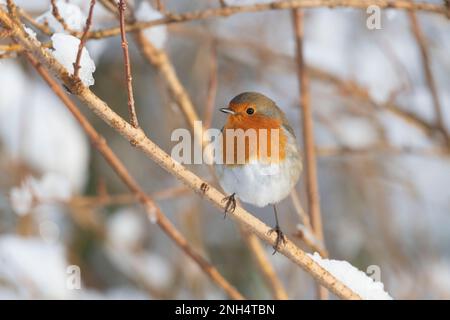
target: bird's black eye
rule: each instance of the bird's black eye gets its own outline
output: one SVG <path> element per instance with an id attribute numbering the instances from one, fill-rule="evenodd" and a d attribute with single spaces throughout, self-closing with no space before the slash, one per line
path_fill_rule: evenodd
<path id="1" fill-rule="evenodd" d="M 251 115 L 254 114 L 254 109 L 253 108 L 249 108 L 246 110 L 247 114 Z"/>

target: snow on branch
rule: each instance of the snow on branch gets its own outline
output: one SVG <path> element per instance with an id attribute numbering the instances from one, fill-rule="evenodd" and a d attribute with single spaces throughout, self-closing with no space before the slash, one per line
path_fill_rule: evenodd
<path id="1" fill-rule="evenodd" d="M 312 259 L 338 279 L 362 298 L 368 300 L 391 300 L 393 299 L 384 289 L 383 283 L 374 280 L 365 273 L 361 271 L 346 261 L 328 259 L 324 259 L 317 253 L 312 254 L 308 254 Z"/>

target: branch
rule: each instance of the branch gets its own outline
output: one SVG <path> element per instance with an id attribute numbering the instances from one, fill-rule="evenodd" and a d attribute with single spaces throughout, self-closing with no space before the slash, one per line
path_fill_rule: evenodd
<path id="1" fill-rule="evenodd" d="M 189 187 L 219 208 L 223 212 L 225 204 L 221 201 L 225 196 L 213 187 L 205 188 L 206 182 L 177 162 L 150 140 L 140 128 L 135 128 L 117 114 L 103 101 L 81 83 L 71 76 L 63 66 L 56 61 L 52 55 L 40 46 L 39 42 L 29 37 L 4 11 L 0 10 L 0 21 L 11 30 L 13 38 L 18 42 L 41 63 L 45 66 L 75 95 L 87 106 L 104 121 L 129 141 L 131 141 L 151 159 L 171 174 L 176 177 Z M 291 241 L 287 240 L 284 246 L 280 247 L 279 252 L 301 267 L 317 281 L 341 298 L 346 299 L 361 299 L 361 297 L 323 268 Z M 267 243 L 273 246 L 276 241 L 276 235 L 268 233 L 271 228 L 239 206 L 229 216 L 247 227 L 260 238 Z"/>
<path id="2" fill-rule="evenodd" d="M 269 260 L 265 251 L 261 243 L 257 237 L 247 228 L 238 223 L 241 234 L 243 238 L 250 250 L 259 269 L 263 276 L 263 278 L 269 288 L 272 292 L 275 299 L 282 300 L 287 300 L 288 296 L 286 291 Z"/>
<path id="3" fill-rule="evenodd" d="M 423 64 L 423 68 L 425 73 L 427 84 L 431 93 L 434 109 L 436 120 L 436 126 L 441 130 L 444 137 L 448 146 L 450 147 L 450 136 L 447 131 L 445 126 L 444 117 L 442 113 L 442 107 L 440 103 L 436 85 L 433 76 L 431 68 L 431 63 L 429 54 L 427 46 L 427 41 L 425 36 L 422 31 L 417 17 L 415 12 L 410 11 L 408 12 L 411 24 L 411 28 L 414 35 L 417 43 L 419 47 L 422 59 Z"/>
<path id="4" fill-rule="evenodd" d="M 199 130 L 194 130 L 195 122 L 200 120 L 200 119 L 186 90 L 180 81 L 173 66 L 164 50 L 156 49 L 145 37 L 141 31 L 137 31 L 135 35 L 136 41 L 145 59 L 156 68 L 159 70 L 167 84 L 171 94 L 176 103 L 179 107 L 184 115 L 188 124 L 196 134 Z M 239 225 L 241 233 L 249 246 L 251 251 L 255 256 L 255 260 L 259 266 L 265 280 L 277 299 L 286 299 L 287 295 L 275 273 L 268 259 L 262 251 L 261 245 L 254 235 L 247 232 L 243 226 Z M 199 135 L 197 139 L 203 146 L 206 142 L 203 136 Z M 211 89 L 214 90 L 214 82 Z M 203 132 L 207 128 L 203 127 Z M 209 92 L 212 96 L 211 90 Z"/>
<path id="5" fill-rule="evenodd" d="M 324 244 L 324 240 L 322 222 L 320 208 L 320 203 L 319 188 L 317 178 L 317 169 L 313 125 L 313 119 L 311 107 L 309 83 L 309 76 L 306 69 L 303 52 L 303 43 L 304 31 L 303 12 L 300 8 L 292 11 L 296 45 L 297 61 L 297 72 L 299 81 L 300 99 L 300 105 L 302 112 L 303 146 L 305 158 L 306 180 L 307 206 L 307 211 L 310 214 L 313 231 L 319 241 Z M 319 288 L 319 295 L 321 299 L 327 299 L 327 293 L 321 288 Z"/>
<path id="6" fill-rule="evenodd" d="M 126 0 L 120 0 L 118 4 L 120 23 L 122 46 L 124 57 L 124 63 L 126 79 L 128 96 L 128 108 L 130 119 L 131 125 L 136 128 L 140 127 L 139 126 L 138 121 L 135 109 L 135 104 L 132 85 L 132 81 L 131 68 L 128 47 L 128 43 L 126 38 L 125 27 L 125 20 Z"/>
<path id="7" fill-rule="evenodd" d="M 62 25 L 63 29 L 70 32 L 71 33 L 75 32 L 69 28 L 69 27 L 62 16 L 60 15 L 59 10 L 56 4 L 56 0 L 50 0 L 52 8 L 52 14 L 58 22 Z"/>
<path id="8" fill-rule="evenodd" d="M 63 90 L 36 59 L 32 55 L 27 52 L 26 56 L 30 62 L 54 92 L 61 100 L 69 110 L 79 123 L 90 139 L 92 143 L 102 155 L 108 163 L 115 171 L 142 204 L 152 220 L 152 215 L 156 215 L 156 222 L 167 235 L 189 256 L 194 260 L 197 264 L 211 279 L 215 283 L 220 287 L 233 299 L 243 299 L 243 297 L 218 271 L 215 267 L 214 267 L 192 248 L 184 237 L 163 213 L 150 197 L 146 195 L 139 185 L 131 176 L 124 165 L 108 145 L 103 137 L 99 134 L 78 109 Z"/>
<path id="9" fill-rule="evenodd" d="M 91 0 L 88 17 L 87 17 L 83 34 L 80 40 L 80 43 L 78 49 L 75 63 L 73 64 L 74 68 L 74 77 L 78 77 L 79 72 L 80 68 L 80 63 L 83 49 L 87 40 L 87 35 L 92 23 L 93 10 L 96 2 L 95 0 Z"/>
<path id="10" fill-rule="evenodd" d="M 217 17 L 226 17 L 240 13 L 256 12 L 272 10 L 283 10 L 301 8 L 316 8 L 325 7 L 334 8 L 339 7 L 346 8 L 365 9 L 371 5 L 376 5 L 382 9 L 391 8 L 389 9 L 420 10 L 446 15 L 448 9 L 443 5 L 434 4 L 425 2 L 414 2 L 407 0 L 399 0 L 395 1 L 383 0 L 284 0 L 282 1 L 276 1 L 269 3 L 261 3 L 252 5 L 234 6 L 228 6 L 203 10 L 187 12 L 178 14 L 171 13 L 167 13 L 164 18 L 143 22 L 135 22 L 126 26 L 126 32 L 141 30 L 158 25 L 185 22 Z M 101 38 L 115 36 L 120 34 L 120 27 L 113 27 L 89 33 L 89 38 Z"/>

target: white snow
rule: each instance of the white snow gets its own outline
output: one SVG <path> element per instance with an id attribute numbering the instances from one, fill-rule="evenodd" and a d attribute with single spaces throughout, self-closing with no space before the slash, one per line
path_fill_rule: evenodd
<path id="1" fill-rule="evenodd" d="M 11 205 L 13 209 L 17 214 L 22 216 L 29 213 L 31 211 L 33 204 L 33 195 L 28 188 L 24 185 L 11 189 L 10 196 Z"/>
<path id="2" fill-rule="evenodd" d="M 124 208 L 114 213 L 107 223 L 107 233 L 109 241 L 115 248 L 127 250 L 131 250 L 139 245 L 142 241 L 145 235 L 145 222 L 141 215 L 129 208 Z"/>
<path id="3" fill-rule="evenodd" d="M 166 259 L 159 255 L 150 253 L 145 253 L 138 258 L 135 262 L 136 263 L 135 267 L 138 272 L 144 276 L 152 285 L 158 288 L 162 288 L 167 287 L 170 283 L 173 277 L 173 269 Z"/>
<path id="4" fill-rule="evenodd" d="M 24 215 L 30 212 L 33 208 L 33 204 L 45 203 L 49 203 L 57 201 L 66 201 L 70 199 L 71 195 L 71 186 L 69 181 L 63 176 L 53 173 L 46 173 L 40 180 L 33 177 L 28 177 L 22 182 L 21 186 L 12 188 L 10 194 L 11 204 L 15 212 L 19 215 Z"/>
<path id="5" fill-rule="evenodd" d="M 2 235 L 0 238 L 0 283 L 4 284 L 0 293 L 0 298 L 10 298 L 29 299 L 33 298 L 50 299 L 60 299 L 69 297 L 70 291 L 66 289 L 66 270 L 67 264 L 64 248 L 58 244 L 49 244 L 37 238 L 24 238 L 13 235 Z"/>
<path id="6" fill-rule="evenodd" d="M 167 30 L 166 26 L 157 26 L 145 29 L 144 32 L 145 37 L 156 47 L 160 49 L 164 47 L 167 39 Z M 160 12 L 156 10 L 147 2 L 142 2 L 139 6 L 136 11 L 136 17 L 138 21 L 148 21 L 160 19 L 164 17 Z"/>
<path id="7" fill-rule="evenodd" d="M 76 60 L 76 58 L 80 41 L 79 39 L 73 36 L 60 33 L 56 33 L 51 37 L 53 44 L 54 49 L 52 52 L 54 56 L 67 70 L 71 74 L 73 74 L 74 70 L 73 64 Z M 95 64 L 91 58 L 86 48 L 84 46 L 81 56 L 79 76 L 82 81 L 84 85 L 89 86 L 94 85 L 95 81 L 92 74 L 95 70 Z"/>
<path id="8" fill-rule="evenodd" d="M 25 26 L 24 24 L 23 26 L 25 31 L 31 38 L 36 39 L 36 32 L 34 32 L 34 30 Z"/>
<path id="9" fill-rule="evenodd" d="M 28 76 L 16 61 L 10 59 L 2 62 L 0 77 L 0 139 L 2 146 L 2 152 L 12 161 L 19 161 L 41 175 L 50 172 L 60 173 L 69 180 L 74 191 L 79 191 L 84 187 L 87 177 L 89 154 L 89 147 L 88 142 L 82 130 L 72 116 L 61 102 L 48 87 L 40 82 L 30 82 Z"/>
<path id="10" fill-rule="evenodd" d="M 82 31 L 84 27 L 86 21 L 86 17 L 80 9 L 79 7 L 73 4 L 65 2 L 64 0 L 58 0 L 56 3 L 57 8 L 60 15 L 64 20 L 70 30 Z M 52 8 L 50 4 L 49 10 L 39 17 L 37 19 L 38 22 L 43 23 L 47 22 L 49 27 L 55 32 L 60 33 L 66 32 L 60 22 L 54 17 L 52 13 Z"/>
<path id="11" fill-rule="evenodd" d="M 323 259 L 317 252 L 312 255 L 308 254 L 312 259 L 352 290 L 366 300 L 392 300 L 392 298 L 384 289 L 383 283 L 375 281 L 365 273 L 359 270 L 346 261 L 333 260 L 329 259 Z"/>

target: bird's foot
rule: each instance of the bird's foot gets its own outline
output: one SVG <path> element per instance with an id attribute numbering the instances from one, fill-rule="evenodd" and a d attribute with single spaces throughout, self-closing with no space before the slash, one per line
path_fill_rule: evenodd
<path id="1" fill-rule="evenodd" d="M 268 231 L 268 235 L 273 234 L 271 233 L 276 232 L 277 236 L 275 244 L 273 247 L 274 251 L 272 254 L 273 255 L 280 249 L 280 245 L 284 245 L 285 244 L 287 240 L 284 234 L 281 230 L 278 224 L 276 226 Z"/>
<path id="2" fill-rule="evenodd" d="M 232 193 L 232 194 L 222 199 L 222 202 L 225 202 L 224 219 L 226 218 L 227 213 L 233 213 L 236 207 L 236 204 L 235 193 Z"/>

